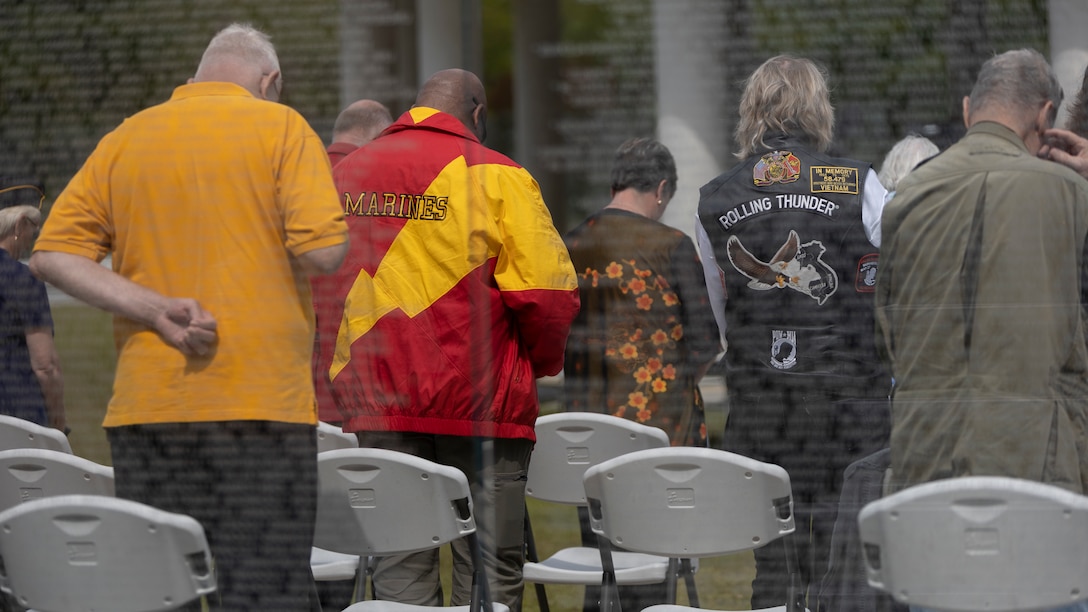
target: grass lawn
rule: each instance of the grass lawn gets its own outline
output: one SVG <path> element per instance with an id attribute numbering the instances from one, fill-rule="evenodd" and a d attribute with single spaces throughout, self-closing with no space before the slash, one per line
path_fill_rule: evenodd
<path id="1" fill-rule="evenodd" d="M 74 453 L 104 464 L 110 464 L 108 444 L 101 424 L 111 392 L 116 359 L 111 330 L 111 315 L 76 303 L 54 303 L 55 336 L 65 381 L 65 397 L 67 417 L 72 431 L 70 438 Z M 702 605 L 714 608 L 740 610 L 749 608 L 750 584 L 754 571 L 751 553 L 701 561 L 696 580 Z M 527 503 L 537 537 L 538 552 L 544 557 L 563 547 L 579 545 L 579 536 L 576 512 L 573 508 L 544 503 L 530 499 Z M 550 607 L 557 612 L 572 612 L 582 610 L 583 588 L 574 586 L 548 586 Z M 722 430 L 724 411 L 708 410 L 709 430 L 716 434 Z M 539 610 L 532 584 L 526 585 L 523 610 L 534 612 Z M 686 603 L 686 595 L 680 587 L 680 603 Z M 443 553 L 444 564 L 449 565 L 448 550 Z"/>

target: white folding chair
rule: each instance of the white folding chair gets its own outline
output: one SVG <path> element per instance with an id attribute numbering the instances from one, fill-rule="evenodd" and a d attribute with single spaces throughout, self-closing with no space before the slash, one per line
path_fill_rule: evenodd
<path id="1" fill-rule="evenodd" d="M 601 611 L 611 612 L 619 609 L 611 560 L 613 546 L 650 554 L 664 555 L 674 559 L 719 556 L 758 548 L 793 532 L 792 499 L 789 476 L 781 467 L 720 450 L 688 447 L 674 447 L 641 451 L 620 456 L 587 469 L 584 484 L 590 510 L 591 528 L 600 537 L 602 562 L 605 566 Z M 696 590 L 688 588 L 689 606 L 677 606 L 674 602 L 645 608 L 654 612 L 671 612 L 700 609 Z M 804 609 L 798 594 L 797 580 L 791 580 L 785 605 L 769 609 L 796 612 Z M 793 575 L 796 567 L 796 553 L 786 537 L 787 562 Z"/>
<path id="2" fill-rule="evenodd" d="M 69 494 L 84 494 L 114 496 L 114 476 L 112 467 L 102 465 L 85 458 L 58 451 L 28 448 L 0 451 L 0 510 L 36 499 Z"/>
<path id="3" fill-rule="evenodd" d="M 358 448 L 358 439 L 356 435 L 344 432 L 341 427 L 320 421 L 317 426 L 317 448 L 318 452 L 322 452 L 347 448 Z"/>
<path id="4" fill-rule="evenodd" d="M 166 512 L 134 501 L 96 495 L 65 495 L 29 501 L 0 512 L 0 589 L 13 596 L 20 605 L 41 611 L 110 610 L 114 612 L 149 612 L 172 609 L 216 590 L 208 545 L 201 525 L 189 516 Z"/>
<path id="5" fill-rule="evenodd" d="M 892 595 L 896 601 L 912 606 L 960 612 L 998 612 L 1043 610 L 1072 604 L 1088 598 L 1088 498 L 1048 484 L 1003 477 L 960 477 L 917 485 L 865 505 L 858 518 L 869 584 Z"/>
<path id="6" fill-rule="evenodd" d="M 477 538 L 468 478 L 457 469 L 404 453 L 375 448 L 357 448 L 323 452 L 318 455 L 319 490 L 314 544 L 320 548 L 364 558 L 403 554 L 436 548 L 461 537 L 469 538 L 474 564 L 472 601 L 470 605 L 445 608 L 465 612 L 508 612 L 507 606 L 491 602 L 480 549 Z M 432 612 L 437 608 L 366 599 L 349 606 L 344 612 Z"/>
<path id="7" fill-rule="evenodd" d="M 40 448 L 72 454 L 72 450 L 67 436 L 62 432 L 56 429 L 42 426 L 27 420 L 0 414 L 0 450 L 19 448 Z"/>
<path id="8" fill-rule="evenodd" d="M 348 580 L 358 580 L 354 597 L 359 598 L 364 594 L 359 590 L 365 583 L 365 578 L 362 573 L 366 565 L 360 566 L 358 555 L 343 554 L 313 546 L 311 553 L 311 569 L 315 580 L 321 582 Z M 351 448 L 358 448 L 358 438 L 353 434 L 345 433 L 340 427 L 319 421 L 317 428 L 317 444 L 318 452 Z"/>
<path id="9" fill-rule="evenodd" d="M 669 447 L 668 435 L 659 428 L 642 425 L 627 419 L 604 414 L 580 412 L 563 412 L 539 417 L 534 425 L 537 441 L 531 457 L 526 486 L 526 497 L 569 506 L 585 506 L 586 502 L 582 479 L 587 468 L 622 454 L 644 449 Z M 538 602 L 542 612 L 550 611 L 544 584 L 579 585 L 601 585 L 603 572 L 599 550 L 583 546 L 563 548 L 544 560 L 539 560 L 531 527 L 527 514 L 527 562 L 522 569 L 525 582 L 535 583 Z M 617 583 L 622 585 L 653 584 L 666 582 L 670 572 L 669 559 L 659 556 L 616 551 L 613 556 Z"/>

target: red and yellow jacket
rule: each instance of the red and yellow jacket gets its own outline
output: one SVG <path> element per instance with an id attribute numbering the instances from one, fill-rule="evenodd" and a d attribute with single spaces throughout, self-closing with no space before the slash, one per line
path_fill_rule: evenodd
<path id="1" fill-rule="evenodd" d="M 405 113 L 381 136 L 342 160 L 333 172 L 351 235 L 351 251 L 338 273 L 320 283 L 318 303 L 321 348 L 318 368 L 327 373 L 346 431 L 402 431 L 438 434 L 532 439 L 538 408 L 535 378 L 560 372 L 568 329 L 579 308 L 576 274 L 532 175 L 510 159 L 483 146 L 456 118 L 431 108 L 417 107 Z"/>

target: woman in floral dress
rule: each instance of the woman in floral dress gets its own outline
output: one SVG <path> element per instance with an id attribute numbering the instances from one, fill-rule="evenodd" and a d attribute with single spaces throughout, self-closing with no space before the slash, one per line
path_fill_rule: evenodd
<path id="1" fill-rule="evenodd" d="M 711 309 L 699 257 L 689 236 L 658 221 L 675 192 L 677 178 L 674 159 L 668 149 L 656 140 L 630 139 L 618 148 L 612 168 L 611 202 L 564 237 L 579 278 L 581 310 L 572 327 L 567 347 L 564 371 L 566 410 L 608 413 L 664 429 L 673 445 L 707 446 L 707 437 L 703 408 L 697 385 L 721 350 L 718 329 Z"/>

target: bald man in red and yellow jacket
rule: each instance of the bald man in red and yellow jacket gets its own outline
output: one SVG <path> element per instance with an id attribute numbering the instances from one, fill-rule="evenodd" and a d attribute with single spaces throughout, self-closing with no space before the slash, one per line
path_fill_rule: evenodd
<path id="1" fill-rule="evenodd" d="M 354 246 L 325 294 L 333 297 L 319 307 L 321 371 L 326 372 L 346 431 L 357 433 L 361 445 L 402 451 L 461 468 L 471 480 L 493 599 L 519 610 L 522 587 L 524 488 L 538 408 L 536 378 L 561 372 L 568 329 L 579 308 L 576 274 L 532 175 L 508 158 L 483 146 L 487 108 L 482 84 L 474 74 L 460 70 L 438 72 L 422 87 L 415 104 L 378 138 L 345 157 L 333 171 Z M 436 606 L 441 600 L 437 553 L 426 552 L 383 560 L 374 575 L 378 598 Z M 469 604 L 471 575 L 467 551 L 456 555 L 452 605 Z M 495 481 L 483 491 L 478 483 Z"/>

